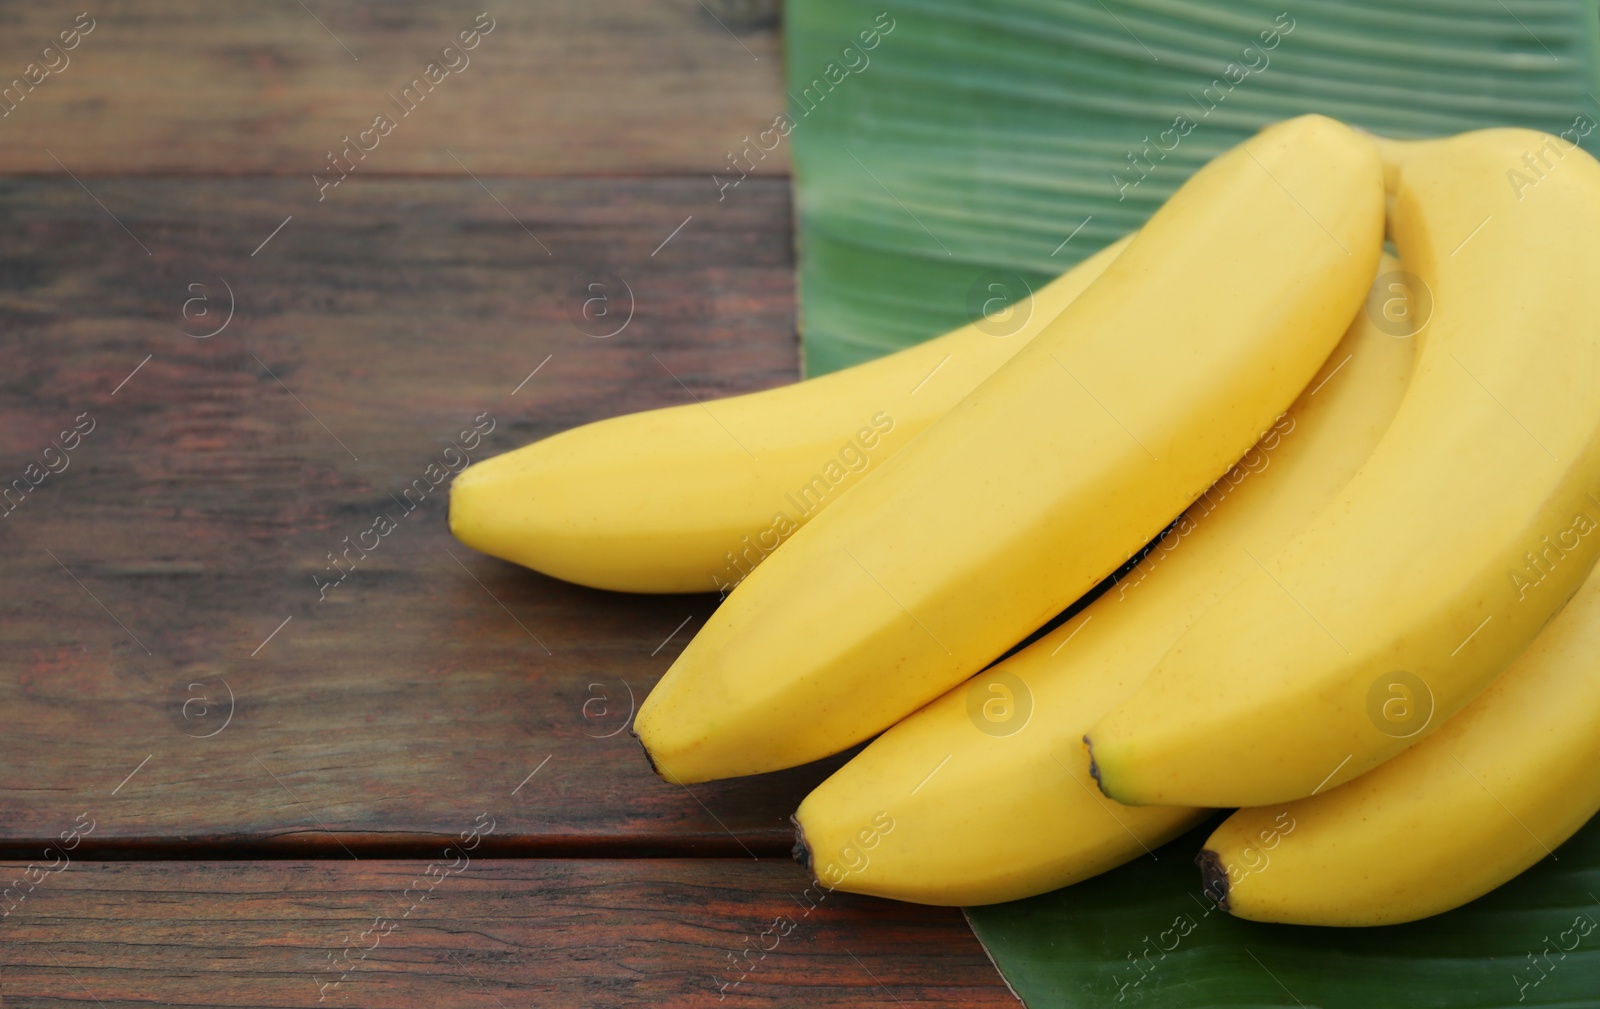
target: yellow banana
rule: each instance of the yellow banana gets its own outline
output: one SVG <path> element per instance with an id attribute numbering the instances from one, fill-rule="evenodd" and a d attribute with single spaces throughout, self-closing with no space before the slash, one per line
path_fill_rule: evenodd
<path id="1" fill-rule="evenodd" d="M 671 781 L 690 782 L 778 769 L 820 758 L 875 734 L 978 670 L 1103 578 L 1177 516 L 1259 439 L 1323 363 L 1362 301 L 1380 254 L 1383 202 L 1380 162 L 1372 141 L 1331 120 L 1309 115 L 1270 128 L 1201 169 L 1153 217 L 1105 273 L 1037 337 L 961 403 L 794 536 L 738 587 L 681 655 L 640 708 L 635 727 L 658 771 Z"/>
<path id="2" fill-rule="evenodd" d="M 1088 738 L 1102 788 L 1122 803 L 1271 805 L 1338 785 L 1394 756 L 1464 705 L 1522 650 L 1588 574 L 1600 538 L 1600 388 L 1596 368 L 1600 328 L 1600 164 L 1578 148 L 1531 130 L 1480 131 L 1401 150 L 1391 226 L 1402 260 L 1434 302 L 1416 377 L 1389 431 L 1361 472 L 1321 516 L 1187 630 L 1135 694 L 1091 728 Z M 1516 179 L 1541 160 L 1549 166 L 1531 187 Z"/>
<path id="3" fill-rule="evenodd" d="M 1026 344 L 1102 273 L 1130 239 L 1123 238 L 1006 310 L 904 351 L 818 378 L 751 394 L 625 415 L 579 427 L 470 466 L 451 485 L 449 521 L 454 536 L 475 549 L 578 584 L 632 592 L 727 592 L 799 527 L 949 409 Z"/>
<path id="4" fill-rule="evenodd" d="M 1600 573 L 1597 569 L 1568 604 L 1500 678 L 1431 736 L 1378 768 L 1339 787 L 1296 802 L 1239 810 L 1216 830 L 1199 857 L 1208 891 L 1235 915 L 1253 920 L 1318 925 L 1357 926 L 1406 922 L 1446 911 L 1483 895 L 1547 856 L 1600 809 L 1600 668 Z"/>
<path id="5" fill-rule="evenodd" d="M 1094 785 L 1080 737 L 1094 720 L 1126 697 L 1189 623 L 1256 567 L 1250 557 L 1273 552 L 1315 516 L 1354 474 L 1381 437 L 1401 400 L 1412 370 L 1415 340 L 1394 339 L 1362 314 L 1311 384 L 1267 437 L 1195 504 L 1157 546 L 1114 587 L 1055 631 L 892 726 L 809 795 L 795 815 L 800 851 L 819 880 L 834 888 L 923 903 L 973 905 L 1018 899 L 1087 878 L 1152 850 L 1196 823 L 1205 811 L 1182 807 L 1124 807 L 1104 797 Z M 1399 264 L 1385 256 L 1379 275 L 1393 273 Z"/>

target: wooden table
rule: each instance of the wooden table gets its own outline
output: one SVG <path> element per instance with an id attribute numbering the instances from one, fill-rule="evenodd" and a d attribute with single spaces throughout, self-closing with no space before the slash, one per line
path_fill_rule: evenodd
<path id="1" fill-rule="evenodd" d="M 782 150 L 724 200 L 712 179 L 731 149 L 783 109 L 777 28 L 760 4 L 552 0 L 488 11 L 452 2 L 202 4 L 199 0 L 105 1 L 88 10 L 20 3 L 0 11 L 0 146 L 0 481 L 0 633 L 4 638 L 0 853 L 13 882 L 0 903 L 0 1001 L 6 1006 L 477 1006 L 1015 1004 L 957 912 L 817 892 L 789 858 L 789 811 L 838 762 L 687 790 L 655 779 L 625 728 L 634 707 L 715 605 L 711 597 L 630 597 L 569 586 L 470 552 L 447 535 L 446 479 L 464 441 L 475 460 L 610 414 L 769 386 L 796 376 L 790 189 Z M 395 526 L 374 548 L 365 536 L 382 514 Z"/>

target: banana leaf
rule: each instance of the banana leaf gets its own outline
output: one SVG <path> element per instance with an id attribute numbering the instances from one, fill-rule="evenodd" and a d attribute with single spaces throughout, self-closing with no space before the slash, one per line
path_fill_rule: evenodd
<path id="1" fill-rule="evenodd" d="M 1329 0 L 1287 8 L 1257 0 L 885 0 L 867 6 L 850 0 L 791 0 L 785 11 L 787 118 L 731 156 L 720 183 L 733 184 L 780 142 L 792 144 L 800 257 L 800 321 L 807 374 L 823 374 L 926 339 L 995 309 L 994 297 L 1014 299 L 1139 225 L 1199 166 L 1271 121 L 1318 111 L 1390 137 L 1430 136 L 1501 124 L 1563 132 L 1580 116 L 1600 118 L 1594 0 Z"/>
<path id="2" fill-rule="evenodd" d="M 1233 918 L 1206 898 L 1192 860 L 1215 821 L 1146 857 L 1096 878 L 1033 899 L 966 910 L 969 921 L 1012 987 L 1031 1009 L 1058 1006 L 1214 1009 L 1297 1005 L 1327 1009 L 1506 1009 L 1513 1007 L 1592 1007 L 1600 1004 L 1600 822 L 1593 822 L 1537 866 L 1480 900 L 1447 914 L 1404 925 L 1369 928 L 1315 928 L 1254 923 Z"/>
<path id="3" fill-rule="evenodd" d="M 1600 23 L 1593 0 L 1337 0 L 1289 8 L 1244 0 L 887 0 L 867 6 L 845 0 L 789 0 L 785 16 L 787 114 L 731 159 L 724 194 L 778 142 L 792 144 L 799 251 L 800 323 L 807 374 L 823 374 L 929 338 L 1016 299 L 1142 223 L 1196 168 L 1267 123 L 1304 112 L 1321 112 L 1384 135 L 1416 138 L 1496 125 L 1521 125 L 1559 133 L 1600 118 Z M 1386 1007 L 1600 1006 L 1600 933 L 1564 951 L 1579 915 L 1600 921 L 1600 825 L 1594 823 L 1533 870 L 1467 908 L 1411 925 L 1365 930 L 1311 929 L 1240 922 L 1206 905 L 1191 858 L 1206 836 L 1204 828 L 1149 857 L 1081 885 L 1011 904 L 968 910 L 969 919 L 1006 979 L 1032 1009 L 1056 1006 L 1292 1006 L 1355 1009 Z M 1180 945 L 1168 950 L 1181 914 L 1193 920 Z"/>

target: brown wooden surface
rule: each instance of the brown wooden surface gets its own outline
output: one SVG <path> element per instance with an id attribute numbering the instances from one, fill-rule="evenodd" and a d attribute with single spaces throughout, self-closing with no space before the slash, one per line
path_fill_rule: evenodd
<path id="1" fill-rule="evenodd" d="M 59 173 L 50 152 L 75 173 L 279 173 L 301 176 L 308 192 L 329 148 L 369 127 L 379 112 L 396 116 L 397 125 L 359 168 L 364 174 L 462 173 L 447 148 L 477 174 L 562 175 L 682 173 L 708 179 L 746 134 L 764 129 L 783 108 L 778 37 L 772 17 L 739 17 L 740 8 L 773 9 L 774 3 L 684 0 L 556 0 L 498 5 L 485 1 L 335 3 L 313 0 L 218 5 L 200 0 L 108 0 L 91 5 L 9 4 L 0 9 L 0 81 L 22 79 L 30 63 L 40 65 L 39 83 L 0 124 L 0 171 Z M 448 76 L 404 119 L 388 97 L 424 73 L 432 61 Z M 462 57 L 441 54 L 486 11 L 495 28 Z M 44 54 L 82 10 L 91 16 L 94 28 L 66 53 Z M 780 175 L 788 152 L 779 148 L 762 164 Z"/>
<path id="2" fill-rule="evenodd" d="M 714 860 L 463 861 L 451 854 L 460 871 L 440 877 L 425 900 L 427 862 L 76 863 L 48 877 L 0 926 L 0 995 L 8 1009 L 43 1007 L 220 1006 L 484 1007 L 737 1006 L 1016 1006 L 956 909 L 925 908 L 816 890 L 793 863 Z"/>
<path id="3" fill-rule="evenodd" d="M 638 597 L 577 588 L 471 552 L 448 536 L 443 482 L 408 514 L 397 501 L 479 414 L 495 421 L 476 459 L 605 415 L 784 382 L 795 370 L 787 185 L 763 182 L 708 210 L 691 182 L 496 181 L 501 208 L 472 182 L 369 180 L 292 222 L 253 259 L 248 253 L 274 228 L 294 180 L 196 180 L 104 180 L 95 193 L 154 254 L 148 257 L 82 189 L 64 180 L 11 180 L 0 193 L 11 278 L 0 299 L 10 336 L 0 347 L 0 419 L 8 484 L 83 412 L 95 421 L 63 471 L 44 478 L 0 524 L 0 634 L 17 675 L 0 679 L 0 837 L 10 852 L 33 851 L 83 808 L 98 818 L 93 851 L 143 849 L 175 835 L 207 843 L 278 840 L 288 851 L 335 844 L 323 827 L 403 851 L 422 834 L 449 832 L 462 802 L 504 818 L 495 843 L 507 852 L 647 850 L 782 854 L 791 843 L 787 816 L 822 770 L 684 789 L 659 782 L 625 730 L 629 690 L 640 701 L 714 605 L 710 597 Z M 634 291 L 633 322 L 609 340 L 587 336 L 573 320 L 587 277 L 620 276 Z M 324 596 L 312 577 L 338 578 L 327 559 L 382 513 L 400 526 Z M 219 320 L 227 307 L 225 281 L 236 299 L 233 322 L 208 340 L 186 285 L 205 283 Z M 224 708 L 231 689 L 234 715 L 204 714 L 208 694 Z M 693 211 L 696 218 L 652 258 L 650 251 Z M 539 776 L 511 793 L 548 756 Z"/>

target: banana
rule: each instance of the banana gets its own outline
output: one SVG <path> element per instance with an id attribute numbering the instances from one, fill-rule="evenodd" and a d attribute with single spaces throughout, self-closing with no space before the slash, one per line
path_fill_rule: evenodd
<path id="1" fill-rule="evenodd" d="M 1249 557 L 1274 552 L 1336 495 L 1374 448 L 1401 401 L 1415 358 L 1415 340 L 1396 339 L 1359 315 L 1311 385 L 1267 436 L 1190 509 L 1154 550 L 1107 592 L 1056 630 L 888 729 L 810 794 L 796 812 L 797 851 L 821 881 L 832 888 L 930 904 L 976 905 L 1017 899 L 1079 881 L 1152 850 L 1197 823 L 1206 811 L 1183 807 L 1124 807 L 1104 797 L 1093 784 L 1080 736 L 1096 718 L 1124 699 L 1190 622 L 1256 567 Z M 1379 275 L 1397 271 L 1398 262 L 1385 256 Z"/>
<path id="2" fill-rule="evenodd" d="M 1392 228 L 1400 255 L 1434 303 L 1417 375 L 1390 429 L 1362 471 L 1314 522 L 1190 627 L 1132 696 L 1096 723 L 1086 736 L 1099 780 L 1107 795 L 1129 804 L 1265 805 L 1297 799 L 1354 778 L 1411 745 L 1470 700 L 1525 647 L 1589 573 L 1600 540 L 1600 383 L 1595 372 L 1600 340 L 1600 165 L 1586 153 L 1542 133 L 1501 128 L 1411 147 L 1398 146 Z M 1549 166 L 1531 186 L 1520 182 L 1534 162 Z"/>
<path id="3" fill-rule="evenodd" d="M 800 531 L 742 582 L 694 638 L 640 708 L 635 727 L 659 774 L 682 783 L 774 770 L 820 758 L 871 736 L 974 673 L 1061 610 L 1147 543 L 1240 458 L 1296 397 L 1336 344 L 1368 288 L 1382 244 L 1383 194 L 1379 158 L 1371 140 L 1325 117 L 1305 116 L 1270 128 L 1202 168 L 1156 213 L 1104 275 L 989 380 Z"/>
<path id="4" fill-rule="evenodd" d="M 624 592 L 727 592 L 792 533 L 954 405 L 1027 343 L 1099 276 L 1131 239 L 1125 238 L 1094 255 L 1021 302 L 935 339 L 873 361 L 811 380 L 745 395 L 629 414 L 579 427 L 470 466 L 451 485 L 449 520 L 452 534 L 473 549 L 579 584 Z"/>
<path id="5" fill-rule="evenodd" d="M 1337 788 L 1284 805 L 1241 809 L 1212 834 L 1199 858 L 1208 892 L 1235 915 L 1252 920 L 1316 925 L 1359 926 L 1406 922 L 1447 911 L 1489 892 L 1552 852 L 1600 809 L 1600 732 L 1600 679 L 1594 657 L 1600 653 L 1600 571 L 1594 571 L 1575 596 L 1502 676 L 1431 736 L 1380 767 Z"/>

